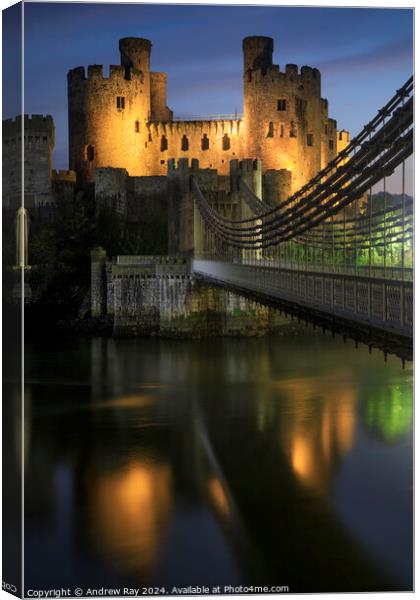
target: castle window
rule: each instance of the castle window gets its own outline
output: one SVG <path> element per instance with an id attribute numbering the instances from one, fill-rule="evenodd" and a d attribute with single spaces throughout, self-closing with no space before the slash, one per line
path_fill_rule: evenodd
<path id="1" fill-rule="evenodd" d="M 84 150 L 84 159 L 90 162 L 92 162 L 94 159 L 94 154 L 95 154 L 93 145 L 85 145 Z"/>
<path id="2" fill-rule="evenodd" d="M 201 149 L 204 151 L 209 149 L 209 140 L 207 134 L 204 134 L 201 140 Z"/>
<path id="3" fill-rule="evenodd" d="M 151 142 L 152 142 L 152 136 L 150 132 L 148 135 L 148 141 Z"/>
<path id="4" fill-rule="evenodd" d="M 138 133 L 140 132 L 140 123 L 137 119 L 135 122 L 135 132 Z"/>
<path id="5" fill-rule="evenodd" d="M 181 150 L 186 151 L 189 149 L 189 142 L 187 136 L 184 134 L 181 141 Z"/>
<path id="6" fill-rule="evenodd" d="M 313 146 L 313 134 L 307 134 L 307 146 Z"/>
<path id="7" fill-rule="evenodd" d="M 228 135 L 226 134 L 224 134 L 222 141 L 222 147 L 224 151 L 229 150 L 231 146 L 230 139 Z"/>
<path id="8" fill-rule="evenodd" d="M 297 136 L 297 129 L 296 125 L 294 121 L 291 121 L 289 135 L 289 137 L 294 138 Z"/>
<path id="9" fill-rule="evenodd" d="M 166 164 L 165 163 L 165 160 L 161 160 L 160 163 L 162 165 Z"/>
<path id="10" fill-rule="evenodd" d="M 124 110 L 125 108 L 125 97 L 117 96 L 116 101 L 116 105 L 118 110 Z"/>
<path id="11" fill-rule="evenodd" d="M 325 124 L 324 128 L 325 134 L 328 134 L 328 124 Z"/>
<path id="12" fill-rule="evenodd" d="M 168 143 L 167 139 L 165 135 L 162 135 L 161 140 L 161 150 L 162 152 L 167 150 L 168 148 Z"/>
<path id="13" fill-rule="evenodd" d="M 285 111 L 286 109 L 286 99 L 278 99 L 277 102 L 277 110 L 280 111 Z"/>
<path id="14" fill-rule="evenodd" d="M 274 126 L 273 122 L 269 122 L 267 137 L 270 138 L 274 137 Z"/>
<path id="15" fill-rule="evenodd" d="M 296 97 L 295 100 L 295 112 L 299 115 L 303 116 L 305 112 L 306 107 L 306 103 L 302 98 Z"/>
<path id="16" fill-rule="evenodd" d="M 334 142 L 333 140 L 329 140 L 329 148 L 330 150 L 334 150 Z"/>
<path id="17" fill-rule="evenodd" d="M 284 137 L 284 127 L 283 122 L 280 126 L 280 137 Z"/>
<path id="18" fill-rule="evenodd" d="M 47 140 L 47 136 L 43 136 L 43 141 L 46 142 Z"/>

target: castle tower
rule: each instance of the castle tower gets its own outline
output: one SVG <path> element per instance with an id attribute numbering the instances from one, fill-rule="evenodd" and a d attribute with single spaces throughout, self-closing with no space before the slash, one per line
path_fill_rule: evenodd
<path id="1" fill-rule="evenodd" d="M 151 120 L 156 121 L 171 121 L 173 116 L 172 111 L 167 106 L 167 78 L 166 73 L 158 72 L 151 72 L 150 75 L 151 97 Z"/>
<path id="2" fill-rule="evenodd" d="M 151 111 L 150 88 L 150 52 L 151 44 L 148 40 L 133 38 L 120 39 L 121 60 L 122 66 L 109 66 L 109 77 L 105 76 L 102 65 L 92 65 L 88 67 L 86 76 L 84 67 L 79 67 L 68 72 L 69 146 L 69 156 L 70 168 L 77 172 L 79 183 L 84 184 L 94 181 L 96 168 L 101 166 L 127 169 L 131 176 L 147 174 L 148 153 L 147 149 L 149 141 L 146 124 L 149 120 Z"/>
<path id="3" fill-rule="evenodd" d="M 299 72 L 297 65 L 287 64 L 284 72 L 280 71 L 279 66 L 272 63 L 273 39 L 259 36 L 245 38 L 243 42 L 244 62 L 243 82 L 244 86 L 244 115 L 245 145 L 247 155 L 259 157 L 262 162 L 263 172 L 270 170 L 286 170 L 292 172 L 291 192 L 296 191 L 320 170 L 336 152 L 336 135 L 334 130 L 334 122 L 328 118 L 327 103 L 321 99 L 320 90 L 321 83 L 319 70 L 304 65 Z"/>
<path id="4" fill-rule="evenodd" d="M 273 43 L 273 38 L 262 36 L 251 36 L 243 39 L 244 69 L 244 73 L 248 73 L 249 70 L 260 70 L 265 73 L 272 65 Z"/>
<path id="5" fill-rule="evenodd" d="M 300 69 L 295 65 L 286 65 L 285 72 L 273 63 L 273 38 L 254 35 L 243 40 L 244 69 L 243 77 L 244 95 L 244 116 L 242 120 L 229 118 L 174 121 L 172 112 L 167 106 L 166 73 L 150 72 L 151 41 L 141 38 L 126 37 L 120 40 L 121 66 L 111 66 L 108 77 L 100 65 L 91 65 L 86 71 L 82 66 L 68 72 L 69 146 L 70 168 L 76 171 L 79 183 L 86 184 L 95 181 L 97 167 L 126 169 L 129 176 L 156 176 L 166 174 L 169 158 L 181 159 L 198 158 L 203 168 L 217 169 L 221 175 L 229 175 L 229 161 L 250 158 L 260 159 L 263 175 L 267 170 L 291 172 L 291 176 L 273 175 L 267 188 L 271 201 L 275 201 L 277 184 L 279 198 L 290 184 L 291 193 L 300 188 L 337 154 L 336 122 L 328 117 L 328 104 L 320 95 L 320 74 L 317 69 L 305 66 Z"/>
<path id="6" fill-rule="evenodd" d="M 131 69 L 135 69 L 142 72 L 143 76 L 144 91 L 142 92 L 150 99 L 150 60 L 152 43 L 149 39 L 128 37 L 119 40 L 119 47 L 121 59 L 121 64 L 128 71 Z M 150 119 L 150 111 L 146 118 Z"/>
<path id="7" fill-rule="evenodd" d="M 24 147 L 24 199 L 26 208 L 31 208 L 52 202 L 51 183 L 52 160 L 55 132 L 53 120 L 50 115 L 24 115 L 22 141 L 22 117 L 18 116 L 14 119 L 3 120 L 3 141 L 2 145 L 3 153 L 3 207 L 17 209 L 21 204 L 21 195 L 22 183 L 21 179 L 22 157 L 22 142 Z"/>
<path id="8" fill-rule="evenodd" d="M 127 169 L 131 175 L 142 175 L 143 156 L 147 147 L 147 130 L 146 125 L 150 111 L 150 97 L 146 93 L 143 74 L 138 70 L 121 66 L 110 66 L 109 78 L 104 76 L 102 65 L 88 66 L 87 77 L 83 67 L 71 70 L 68 75 L 69 135 L 69 154 L 70 168 L 76 171 L 81 184 L 94 181 L 96 166 L 109 166 Z"/>

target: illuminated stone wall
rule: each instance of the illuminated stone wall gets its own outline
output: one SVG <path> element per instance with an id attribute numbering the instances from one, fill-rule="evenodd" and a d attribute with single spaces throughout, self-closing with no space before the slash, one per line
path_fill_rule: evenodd
<path id="1" fill-rule="evenodd" d="M 166 175 L 169 159 L 194 158 L 199 160 L 201 168 L 217 169 L 220 175 L 228 176 L 230 160 L 254 157 L 261 159 L 263 172 L 268 170 L 289 171 L 292 175 L 272 179 L 269 192 L 273 203 L 276 192 L 275 185 L 277 181 L 279 197 L 296 190 L 330 161 L 337 154 L 337 123 L 328 117 L 328 102 L 321 98 L 321 79 L 319 70 L 304 66 L 299 73 L 297 65 L 287 65 L 283 73 L 278 66 L 272 64 L 273 39 L 264 37 L 250 37 L 244 39 L 244 116 L 242 120 L 188 121 L 172 121 L 172 111 L 166 106 L 166 74 L 150 71 L 151 42 L 140 38 L 125 38 L 120 41 L 121 67 L 111 66 L 109 76 L 104 76 L 102 66 L 89 66 L 86 75 L 83 66 L 71 70 L 68 75 L 70 167 L 76 170 L 81 183 L 94 181 L 96 167 L 114 167 L 128 170 L 129 176 L 153 176 Z"/>
<path id="2" fill-rule="evenodd" d="M 94 181 L 96 167 L 114 167 L 125 169 L 132 175 L 149 175 L 145 158 L 147 152 L 147 132 L 146 123 L 150 113 L 150 99 L 145 92 L 146 85 L 143 73 L 135 69 L 129 69 L 128 76 L 124 67 L 110 66 L 109 78 L 104 75 L 102 66 L 90 66 L 86 76 L 83 66 L 68 73 L 69 127 L 69 156 L 70 168 L 76 171 L 81 182 Z"/>
<path id="3" fill-rule="evenodd" d="M 280 70 L 279 65 L 272 65 L 273 39 L 264 37 L 250 37 L 243 40 L 244 62 L 244 124 L 246 143 L 245 148 L 248 156 L 256 156 L 261 159 L 264 169 L 286 169 L 292 172 L 291 191 L 295 191 L 318 172 L 336 153 L 336 122 L 328 117 L 328 104 L 321 96 L 321 76 L 319 70 L 304 65 L 299 71 L 297 65 L 287 64 L 284 73 Z"/>

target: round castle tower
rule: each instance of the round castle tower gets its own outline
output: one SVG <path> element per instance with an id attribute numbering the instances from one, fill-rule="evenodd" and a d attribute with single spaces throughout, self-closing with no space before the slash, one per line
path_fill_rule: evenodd
<path id="1" fill-rule="evenodd" d="M 103 165 L 127 169 L 130 175 L 144 175 L 145 161 L 143 156 L 147 150 L 148 136 L 146 124 L 151 114 L 150 73 L 150 57 L 151 41 L 139 38 L 125 38 L 120 40 L 121 66 L 109 66 L 109 77 L 104 76 L 102 65 L 93 65 L 88 67 L 86 76 L 84 67 L 79 67 L 68 72 L 69 142 L 69 154 L 70 168 L 77 171 L 80 183 L 94 182 L 96 167 Z"/>
<path id="2" fill-rule="evenodd" d="M 264 171 L 269 169 L 284 170 L 284 176 L 288 178 L 286 171 L 292 171 L 291 192 L 297 190 L 320 170 L 336 152 L 336 131 L 333 126 L 335 122 L 328 118 L 325 101 L 321 100 L 320 89 L 321 84 L 320 72 L 316 69 L 305 66 L 298 72 L 297 65 L 287 64 L 284 73 L 272 62 L 273 38 L 258 36 L 243 39 L 244 67 L 244 119 L 247 155 L 259 157 L 262 162 Z M 279 181 L 280 188 L 284 182 Z"/>

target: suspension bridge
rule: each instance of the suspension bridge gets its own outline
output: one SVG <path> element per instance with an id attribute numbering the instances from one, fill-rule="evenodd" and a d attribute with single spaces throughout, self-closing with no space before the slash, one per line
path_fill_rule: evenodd
<path id="1" fill-rule="evenodd" d="M 286 200 L 270 207 L 245 182 L 241 181 L 241 191 L 252 215 L 245 218 L 226 218 L 205 195 L 193 173 L 190 183 L 194 204 L 196 227 L 202 231 L 202 244 L 194 249 L 193 274 L 199 278 L 292 313 L 335 331 L 347 331 L 352 338 L 376 345 L 378 338 L 386 352 L 391 344 L 411 349 L 413 325 L 413 198 L 407 194 L 407 162 L 413 151 L 413 78 L 410 78 L 337 157 L 300 189 Z M 391 176 L 394 190 L 397 177 L 400 194 L 388 193 Z"/>

